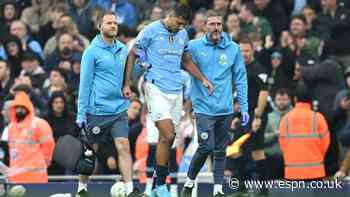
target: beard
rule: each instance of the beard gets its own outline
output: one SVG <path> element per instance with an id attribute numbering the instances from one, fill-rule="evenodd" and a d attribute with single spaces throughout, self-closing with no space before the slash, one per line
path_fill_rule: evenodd
<path id="1" fill-rule="evenodd" d="M 277 106 L 278 110 L 282 111 L 280 112 L 284 112 L 288 109 L 288 105 L 284 106 Z"/>
<path id="2" fill-rule="evenodd" d="M 210 39 L 214 42 L 218 42 L 221 38 L 221 33 L 219 31 L 215 31 L 215 32 L 210 33 Z"/>
<path id="3" fill-rule="evenodd" d="M 117 31 L 109 31 L 105 32 L 102 32 L 104 36 L 104 37 L 108 38 L 112 38 L 112 39 L 116 37 L 117 35 Z"/>

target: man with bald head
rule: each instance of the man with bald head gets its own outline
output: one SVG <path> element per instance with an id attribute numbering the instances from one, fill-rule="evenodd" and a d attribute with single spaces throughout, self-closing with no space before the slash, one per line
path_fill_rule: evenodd
<path id="1" fill-rule="evenodd" d="M 42 60 L 43 58 L 43 52 L 42 48 L 39 43 L 39 42 L 30 37 L 30 36 L 28 33 L 28 29 L 24 22 L 19 20 L 15 20 L 17 21 L 13 21 L 10 26 L 10 34 L 13 35 L 17 36 L 21 41 L 22 43 L 22 49 L 25 51 L 29 51 L 34 53 L 40 57 Z"/>

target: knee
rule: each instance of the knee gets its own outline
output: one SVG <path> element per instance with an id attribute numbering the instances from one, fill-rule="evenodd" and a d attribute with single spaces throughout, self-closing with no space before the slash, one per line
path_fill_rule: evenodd
<path id="1" fill-rule="evenodd" d="M 115 142 L 116 147 L 118 152 L 118 154 L 130 154 L 130 147 L 129 140 L 125 138 L 126 139 L 116 139 Z"/>
<path id="2" fill-rule="evenodd" d="M 198 148 L 198 152 L 201 154 L 209 154 L 213 152 L 214 150 L 214 146 L 212 146 L 205 144 L 200 144 Z"/>
<path id="3" fill-rule="evenodd" d="M 171 145 L 173 142 L 175 138 L 175 134 L 171 132 L 167 132 L 169 133 L 166 133 L 162 135 L 160 135 L 160 142 L 166 143 Z"/>

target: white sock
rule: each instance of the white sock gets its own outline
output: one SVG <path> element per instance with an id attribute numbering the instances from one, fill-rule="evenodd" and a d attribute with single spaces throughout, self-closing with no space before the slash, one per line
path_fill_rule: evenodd
<path id="1" fill-rule="evenodd" d="M 153 182 L 153 178 L 147 178 L 145 192 L 151 192 L 152 190 Z"/>
<path id="2" fill-rule="evenodd" d="M 177 197 L 178 195 L 177 196 L 178 190 L 177 185 L 175 184 L 171 184 L 170 187 L 170 192 L 172 197 Z"/>
<path id="3" fill-rule="evenodd" d="M 219 193 L 223 193 L 222 189 L 222 185 L 220 184 L 214 184 L 214 188 L 213 193 L 215 195 Z"/>
<path id="4" fill-rule="evenodd" d="M 190 187 L 190 188 L 194 187 L 194 185 L 195 181 L 187 177 L 186 180 L 185 184 L 183 185 L 186 187 Z"/>
<path id="5" fill-rule="evenodd" d="M 127 182 L 125 183 L 125 187 L 126 195 L 128 195 L 133 192 L 133 182 L 131 181 L 132 182 Z"/>
<path id="6" fill-rule="evenodd" d="M 87 183 L 83 183 L 79 182 L 78 185 L 78 192 L 80 192 L 82 190 L 86 190 L 87 192 Z"/>

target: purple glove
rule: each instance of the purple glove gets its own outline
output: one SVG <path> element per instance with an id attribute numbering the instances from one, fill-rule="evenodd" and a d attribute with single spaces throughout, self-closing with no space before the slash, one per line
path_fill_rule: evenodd
<path id="1" fill-rule="evenodd" d="M 145 69 L 147 69 L 149 67 L 149 63 L 147 61 L 146 55 L 145 51 L 140 49 L 136 49 L 135 51 L 136 57 L 137 55 L 136 64 L 137 64 L 144 68 Z"/>
<path id="2" fill-rule="evenodd" d="M 241 112 L 241 117 L 242 125 L 245 126 L 249 123 L 249 119 L 250 117 L 248 112 Z"/>
<path id="3" fill-rule="evenodd" d="M 77 120 L 76 123 L 79 129 L 85 129 L 86 127 L 86 120 Z"/>

